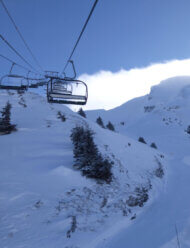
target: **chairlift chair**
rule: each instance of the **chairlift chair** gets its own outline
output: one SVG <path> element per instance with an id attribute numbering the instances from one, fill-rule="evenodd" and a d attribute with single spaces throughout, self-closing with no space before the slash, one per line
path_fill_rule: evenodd
<path id="1" fill-rule="evenodd" d="M 23 90 L 27 90 L 28 86 L 27 82 L 26 84 L 24 84 L 22 83 L 25 78 L 25 76 L 20 75 L 16 74 L 12 74 L 12 70 L 15 64 L 16 63 L 12 63 L 11 70 L 10 68 L 9 74 L 5 75 L 0 78 L 0 89 L 13 90 L 19 90 L 19 89 Z M 10 82 L 10 79 L 15 79 L 15 82 Z M 16 79 L 20 80 L 18 81 L 20 82 L 16 82 Z"/>
<path id="2" fill-rule="evenodd" d="M 88 97 L 88 90 L 87 86 L 84 82 L 80 80 L 76 80 L 76 74 L 74 65 L 73 61 L 69 61 L 72 65 L 74 73 L 74 77 L 60 77 L 57 75 L 47 75 L 45 76 L 49 78 L 49 80 L 47 84 L 47 98 L 48 102 L 53 103 L 66 104 L 85 105 L 87 101 Z M 82 93 L 80 93 L 80 94 L 76 92 L 77 87 L 81 89 Z"/>
<path id="3" fill-rule="evenodd" d="M 27 76 L 27 78 L 26 78 L 28 82 L 28 87 L 31 88 L 38 88 L 39 86 L 43 86 L 47 84 L 47 80 L 44 78 L 39 78 L 36 76 L 36 72 L 34 77 L 28 75 L 32 72 L 30 71 L 28 71 Z"/>
<path id="4" fill-rule="evenodd" d="M 77 80 L 69 80 L 61 79 L 60 77 L 59 81 L 61 81 L 61 84 L 64 85 L 62 88 L 54 88 L 54 85 L 57 80 L 58 79 L 51 78 L 47 85 L 47 98 L 48 102 L 53 103 L 67 104 L 84 105 L 86 104 L 88 97 L 88 93 L 87 86 L 83 81 Z M 70 90 L 69 91 L 68 86 L 72 88 L 77 85 L 77 86 L 80 85 L 82 86 L 84 90 L 84 94 L 73 94 L 72 90 Z"/>
<path id="5" fill-rule="evenodd" d="M 28 84 L 24 84 L 22 83 L 24 78 L 25 78 L 24 76 L 13 74 L 8 74 L 1 77 L 0 82 L 0 89 L 13 90 L 19 90 L 19 89 L 23 90 L 27 90 L 28 86 Z M 10 78 L 19 79 L 19 83 L 13 83 L 11 82 L 10 84 L 9 80 Z"/>

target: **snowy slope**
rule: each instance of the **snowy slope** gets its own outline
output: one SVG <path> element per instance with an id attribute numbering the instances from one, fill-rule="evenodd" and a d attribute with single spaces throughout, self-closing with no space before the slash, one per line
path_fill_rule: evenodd
<path id="1" fill-rule="evenodd" d="M 88 119 L 96 120 L 97 116 L 101 116 L 105 124 L 110 121 L 115 125 L 117 132 L 137 140 L 140 136 L 144 138 L 148 146 L 154 141 L 159 149 L 170 157 L 170 161 L 168 169 L 168 181 L 165 193 L 160 195 L 148 211 L 137 220 L 135 225 L 123 230 L 120 234 L 116 236 L 104 246 L 99 247 L 117 247 L 118 242 L 120 248 L 128 246 L 131 247 L 141 247 L 152 248 L 161 247 L 163 248 L 178 247 L 175 226 L 176 224 L 179 235 L 180 247 L 185 248 L 190 247 L 190 234 L 189 230 L 190 216 L 190 199 L 189 195 L 190 183 L 190 136 L 186 131 L 189 124 L 190 126 L 190 117 L 189 113 L 190 107 L 190 77 L 176 77 L 164 81 L 152 88 L 150 94 L 133 100 L 126 103 L 119 107 L 109 111 L 87 112 Z"/>
<path id="2" fill-rule="evenodd" d="M 190 117 L 188 113 L 190 106 L 190 77 L 177 77 L 162 81 L 159 85 L 152 87 L 150 94 L 132 100 L 112 110 L 106 111 L 86 111 L 88 119 L 95 121 L 97 116 L 101 116 L 105 124 L 110 121 L 114 124 L 117 131 L 128 136 L 132 137 L 137 140 L 140 136 L 144 137 L 148 144 L 155 142 L 162 151 L 169 153 L 171 153 L 180 148 L 179 142 L 183 146 L 185 139 L 188 143 L 188 137 L 189 137 L 185 131 L 190 123 Z M 165 139 L 166 135 L 168 139 Z M 175 142 L 177 138 L 178 142 Z"/>
<path id="3" fill-rule="evenodd" d="M 49 248 L 70 247 L 96 247 L 100 245 L 104 246 L 109 239 L 116 236 L 126 226 L 132 226 L 135 221 L 141 218 L 143 212 L 147 212 L 159 195 L 162 195 L 167 176 L 166 159 L 162 153 L 123 135 L 106 130 L 74 113 L 66 107 L 61 105 L 48 104 L 44 98 L 34 93 L 28 93 L 21 95 L 4 91 L 0 91 L 0 109 L 2 109 L 8 100 L 12 105 L 12 123 L 17 125 L 18 131 L 7 135 L 0 135 L 0 217 L 1 221 L 0 230 L 1 247 L 18 248 L 31 248 L 44 247 Z M 111 184 L 97 184 L 94 180 L 83 177 L 80 172 L 73 169 L 73 146 L 70 139 L 71 129 L 77 125 L 89 126 L 95 133 L 95 141 L 100 151 L 104 157 L 108 157 L 114 162 L 112 170 L 114 178 Z M 143 188 L 148 196 L 148 200 L 143 207 L 131 207 L 128 199 L 137 199 Z M 63 122 L 56 115 L 59 110 L 65 115 L 67 121 Z M 157 176 L 161 166 L 165 174 L 163 178 Z"/>

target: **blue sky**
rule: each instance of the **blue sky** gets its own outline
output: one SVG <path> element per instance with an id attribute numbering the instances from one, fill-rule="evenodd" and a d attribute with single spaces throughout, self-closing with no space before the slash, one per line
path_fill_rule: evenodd
<path id="1" fill-rule="evenodd" d="M 109 109 L 117 106 L 135 97 L 140 96 L 149 92 L 151 86 L 169 77 L 184 75 L 190 75 L 190 30 L 189 32 L 190 22 L 189 14 L 190 6 L 190 0 L 99 0 L 98 4 L 73 57 L 78 75 L 81 79 L 85 80 L 89 88 L 89 99 L 86 109 L 104 108 Z M 25 39 L 40 62 L 44 70 L 49 70 L 62 71 L 87 17 L 94 1 L 90 0 L 3 0 L 8 8 Z M 15 30 L 1 5 L 0 6 L 0 32 L 27 60 L 35 65 L 32 59 Z M 23 65 L 23 63 L 0 39 L 0 54 L 3 54 Z M 9 71 L 10 64 L 0 58 L 0 76 Z M 21 72 L 15 68 L 14 73 Z"/>
<path id="2" fill-rule="evenodd" d="M 115 72 L 122 68 L 129 69 L 136 67 L 143 67 L 152 63 L 175 59 L 184 59 L 190 57 L 190 31 L 189 33 L 190 21 L 189 14 L 190 4 L 190 0 L 104 0 L 100 0 L 86 30 L 73 57 L 79 74 L 86 73 L 91 74 L 101 70 L 108 70 Z M 24 0 L 4 0 L 4 1 L 31 48 L 42 65 L 44 69 L 49 69 L 61 71 L 81 29 L 94 1 L 86 0 L 32 0 L 28 1 Z M 1 6 L 0 7 L 0 33 L 4 35 L 18 50 L 32 62 L 33 62 Z M 0 40 L 0 52 L 7 55 L 21 63 L 21 62 Z M 4 67 L 1 60 L 0 65 Z"/>

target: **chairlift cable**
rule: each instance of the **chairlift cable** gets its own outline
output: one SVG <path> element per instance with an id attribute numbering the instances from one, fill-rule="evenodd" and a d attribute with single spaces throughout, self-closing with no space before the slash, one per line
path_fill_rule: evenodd
<path id="1" fill-rule="evenodd" d="M 82 29 L 73 49 L 67 61 L 62 73 L 64 74 L 67 67 L 69 63 L 69 62 L 71 59 L 78 44 L 82 36 L 89 21 L 91 16 L 92 16 L 94 10 L 98 2 L 98 0 L 95 0 L 95 1 L 91 10 Z"/>
<path id="2" fill-rule="evenodd" d="M 36 72 L 32 71 L 29 69 L 21 65 L 16 62 L 1 54 L 0 53 L 0 57 L 1 57 L 13 64 L 17 65 L 19 67 L 23 68 L 25 70 L 30 71 L 35 73 Z"/>
<path id="3" fill-rule="evenodd" d="M 41 74 L 37 71 L 36 70 L 28 61 L 27 63 L 27 60 L 12 46 L 0 33 L 0 38 L 1 38 L 3 42 L 11 48 L 11 50 L 13 50 L 17 55 L 18 56 L 31 68 L 36 72 L 38 73 Z"/>
<path id="4" fill-rule="evenodd" d="M 4 3 L 3 0 L 0 0 L 1 3 L 5 11 L 10 19 L 18 34 L 22 40 L 25 46 L 31 55 L 33 59 L 38 66 L 41 70 L 42 72 L 43 70 L 43 69 L 41 65 L 39 63 L 35 56 L 26 42 L 22 34 L 18 28 L 18 27 L 12 17 L 9 11 L 8 10 L 8 9 Z"/>

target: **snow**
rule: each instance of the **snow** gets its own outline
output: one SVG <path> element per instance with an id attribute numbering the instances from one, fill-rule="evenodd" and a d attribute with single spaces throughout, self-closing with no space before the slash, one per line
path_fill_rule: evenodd
<path id="1" fill-rule="evenodd" d="M 189 154 L 190 148 L 190 136 L 186 131 L 188 125 L 190 125 L 190 117 L 189 113 L 190 105 L 190 77 L 177 77 L 168 79 L 153 87 L 148 95 L 134 99 L 112 110 L 101 112 L 97 111 L 87 111 L 87 118 L 95 121 L 99 114 L 104 122 L 112 121 L 116 129 L 122 136 L 127 136 L 137 141 L 140 136 L 144 137 L 148 147 L 153 142 L 155 142 L 159 150 L 165 153 L 169 159 L 167 169 L 167 182 L 164 189 L 152 203 L 150 207 L 145 210 L 142 215 L 135 219 L 134 224 L 126 227 L 116 235 L 114 235 L 108 240 L 96 247 L 106 247 L 113 248 L 118 247 L 122 248 L 126 247 L 135 248 L 141 247 L 152 248 L 163 248 L 178 247 L 175 226 L 177 225 L 179 239 L 181 248 L 185 248 L 190 247 L 189 223 L 190 217 L 190 199 L 189 195 L 190 183 L 190 158 Z"/>
<path id="2" fill-rule="evenodd" d="M 187 156 L 183 158 L 184 165 L 185 164 L 189 166 L 190 166 L 190 156 Z"/>
<path id="3" fill-rule="evenodd" d="M 78 115 L 65 106 L 47 103 L 45 98 L 34 93 L 19 94 L 5 91 L 0 91 L 0 109 L 2 109 L 8 100 L 12 104 L 11 119 L 12 123 L 17 125 L 18 132 L 0 136 L 0 197 L 1 203 L 0 207 L 1 219 L 0 233 L 1 247 L 27 248 L 42 247 L 50 248 L 55 247 L 75 248 L 96 247 L 121 234 L 123 229 L 134 225 L 136 221 L 146 214 L 167 185 L 167 168 L 168 158 L 164 153 L 144 145 L 125 135 L 100 128 L 97 124 Z M 110 159 L 114 162 L 112 169 L 114 177 L 111 184 L 99 184 L 94 180 L 83 177 L 79 171 L 74 170 L 73 146 L 70 139 L 71 129 L 77 125 L 82 125 L 93 129 L 95 142 L 103 156 Z M 126 204 L 130 196 L 136 197 L 138 188 L 147 188 L 149 198 L 143 207 L 131 207 Z M 165 174 L 163 178 L 156 177 L 156 171 L 161 163 Z M 66 121 L 62 122 L 57 116 L 58 111 L 65 115 Z"/>

